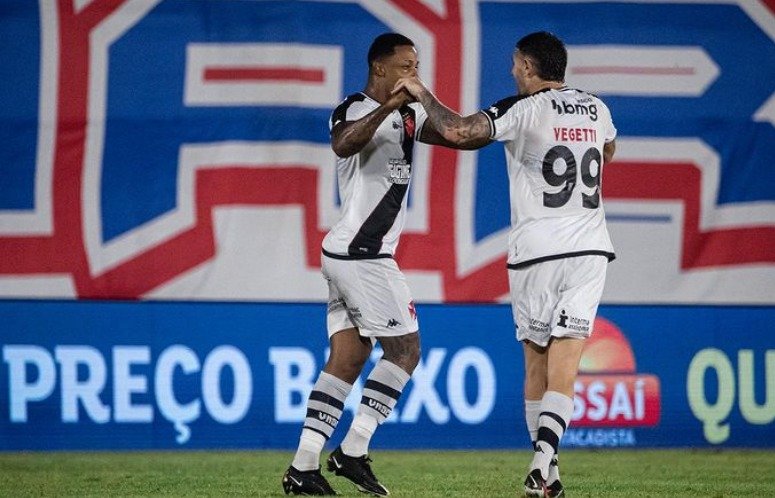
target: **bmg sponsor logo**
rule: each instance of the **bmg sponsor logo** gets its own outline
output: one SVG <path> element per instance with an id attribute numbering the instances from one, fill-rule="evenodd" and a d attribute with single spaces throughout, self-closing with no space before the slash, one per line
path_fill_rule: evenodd
<path id="1" fill-rule="evenodd" d="M 637 443 L 632 427 L 653 427 L 659 424 L 661 411 L 660 383 L 658 377 L 652 374 L 637 372 L 634 354 L 626 337 L 616 325 L 599 316 L 595 321 L 593 334 L 586 342 L 580 363 L 579 373 L 574 388 L 574 412 L 570 428 L 566 434 L 564 444 L 572 446 L 633 446 Z"/>

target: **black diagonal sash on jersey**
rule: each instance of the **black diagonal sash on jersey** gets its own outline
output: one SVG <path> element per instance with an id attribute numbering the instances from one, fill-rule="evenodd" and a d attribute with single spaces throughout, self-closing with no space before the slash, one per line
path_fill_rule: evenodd
<path id="1" fill-rule="evenodd" d="M 348 248 L 348 253 L 353 256 L 377 256 L 382 245 L 382 240 L 393 225 L 397 216 L 400 211 L 403 200 L 409 187 L 408 183 L 404 184 L 397 184 L 393 183 L 389 189 L 365 221 L 352 241 Z M 402 145 L 403 157 L 410 169 L 413 157 L 414 134 L 416 122 L 415 117 L 415 112 L 410 106 L 404 106 L 400 110 L 404 127 L 404 135 Z"/>

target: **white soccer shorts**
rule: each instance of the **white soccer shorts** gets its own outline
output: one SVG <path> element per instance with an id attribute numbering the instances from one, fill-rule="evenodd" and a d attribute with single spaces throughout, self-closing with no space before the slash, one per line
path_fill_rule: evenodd
<path id="1" fill-rule="evenodd" d="M 551 337 L 565 337 L 586 338 L 590 336 L 604 286 L 608 261 L 606 257 L 597 255 L 587 255 L 547 261 L 535 264 L 522 269 L 508 271 L 513 315 L 516 327 L 516 336 L 519 341 L 528 340 L 542 347 L 547 345 Z"/>
<path id="2" fill-rule="evenodd" d="M 398 336 L 419 331 L 418 323 L 414 305 L 405 277 L 392 258 L 353 260 L 339 260 L 322 255 L 322 272 L 328 283 L 329 293 L 327 324 L 329 338 L 336 332 L 357 326 L 361 335 L 369 337 Z"/>

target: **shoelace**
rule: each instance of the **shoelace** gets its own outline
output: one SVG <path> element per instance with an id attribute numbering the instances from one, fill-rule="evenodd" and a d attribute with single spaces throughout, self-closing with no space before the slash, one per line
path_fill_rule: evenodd
<path id="1" fill-rule="evenodd" d="M 365 474 L 371 479 L 375 481 L 377 481 L 376 477 L 373 473 L 370 467 L 369 462 L 372 462 L 372 459 L 367 456 L 363 456 L 362 459 L 362 467 L 364 471 Z"/>

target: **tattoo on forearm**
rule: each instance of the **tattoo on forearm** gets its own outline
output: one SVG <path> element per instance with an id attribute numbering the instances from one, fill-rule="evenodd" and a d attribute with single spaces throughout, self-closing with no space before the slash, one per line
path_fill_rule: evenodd
<path id="1" fill-rule="evenodd" d="M 340 157 L 348 157 L 359 152 L 369 141 L 373 136 L 376 130 L 385 118 L 392 111 L 387 111 L 381 108 L 379 108 L 360 120 L 348 123 L 339 131 L 336 132 L 334 139 L 335 145 L 334 149 Z"/>
<path id="2" fill-rule="evenodd" d="M 430 92 L 424 92 L 419 99 L 426 111 L 430 120 L 442 136 L 459 145 L 484 144 L 489 140 L 489 126 L 485 117 L 478 113 L 464 118 L 440 103 Z"/>

